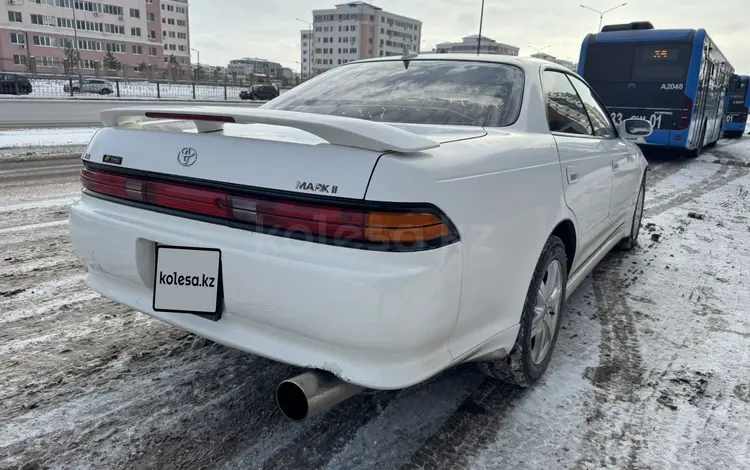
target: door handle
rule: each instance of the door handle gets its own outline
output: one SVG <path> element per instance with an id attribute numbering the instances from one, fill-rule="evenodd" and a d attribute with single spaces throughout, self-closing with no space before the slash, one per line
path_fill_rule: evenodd
<path id="1" fill-rule="evenodd" d="M 575 166 L 568 166 L 566 168 L 567 180 L 569 184 L 574 184 L 578 182 L 579 180 L 579 175 L 575 168 Z"/>

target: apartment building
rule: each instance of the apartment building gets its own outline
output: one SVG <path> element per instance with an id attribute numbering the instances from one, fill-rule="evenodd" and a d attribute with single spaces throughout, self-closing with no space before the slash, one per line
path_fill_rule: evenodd
<path id="1" fill-rule="evenodd" d="M 308 70 L 307 64 L 312 63 L 312 75 L 316 75 L 353 60 L 376 57 L 402 55 L 405 50 L 419 53 L 422 25 L 421 21 L 385 11 L 381 8 L 361 1 L 337 4 L 333 9 L 313 10 L 313 24 L 312 38 L 306 38 L 310 30 L 301 30 L 301 72 L 304 77 Z"/>
<path id="2" fill-rule="evenodd" d="M 303 80 L 307 80 L 312 76 L 313 50 L 313 34 L 310 29 L 300 30 L 301 55 L 299 63 L 300 67 L 300 75 Z"/>
<path id="3" fill-rule="evenodd" d="M 143 63 L 159 68 L 167 67 L 171 61 L 185 68 L 190 68 L 189 16 L 187 0 L 106 0 L 107 3 L 79 0 L 0 0 L 0 70 L 35 70 L 40 73 L 62 71 L 66 48 L 79 50 L 80 68 L 84 74 L 93 72 L 96 67 L 100 67 L 106 52 L 112 52 L 122 66 L 135 69 Z"/>
<path id="4" fill-rule="evenodd" d="M 462 42 L 446 42 L 438 44 L 432 52 L 439 53 L 470 53 L 477 54 L 478 47 L 481 54 L 496 54 L 503 55 L 518 56 L 520 48 L 510 45 L 499 43 L 492 39 L 483 35 L 481 37 L 481 41 L 479 41 L 479 35 L 471 35 L 462 38 Z"/>

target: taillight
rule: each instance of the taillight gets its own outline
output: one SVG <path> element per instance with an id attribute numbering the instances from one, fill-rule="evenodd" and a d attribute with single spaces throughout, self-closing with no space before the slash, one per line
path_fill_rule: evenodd
<path id="1" fill-rule="evenodd" d="M 81 178 L 84 188 L 90 192 L 173 210 L 233 222 L 242 226 L 258 227 L 269 233 L 295 238 L 332 241 L 346 244 L 350 242 L 399 249 L 439 245 L 459 239 L 457 233 L 441 214 L 426 210 L 407 210 L 400 208 L 390 211 L 383 207 L 376 209 L 339 207 L 265 198 L 236 194 L 230 192 L 162 181 L 152 181 L 140 176 L 134 177 L 93 170 L 86 168 L 81 171 Z"/>
<path id="2" fill-rule="evenodd" d="M 680 130 L 684 130 L 689 128 L 690 123 L 692 114 L 693 102 L 690 98 L 686 96 L 684 100 L 683 109 L 681 117 L 680 126 Z"/>

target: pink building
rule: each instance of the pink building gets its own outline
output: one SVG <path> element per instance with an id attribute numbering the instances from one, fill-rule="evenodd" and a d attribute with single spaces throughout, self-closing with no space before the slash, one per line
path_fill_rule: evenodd
<path id="1" fill-rule="evenodd" d="M 422 21 L 388 12 L 377 6 L 359 0 L 335 5 L 335 8 L 313 10 L 313 22 L 310 29 L 300 31 L 301 51 L 300 72 L 305 80 L 312 64 L 311 75 L 316 75 L 353 60 L 385 56 L 403 55 L 404 51 L 420 52 Z"/>
<path id="2" fill-rule="evenodd" d="M 14 70 L 23 71 L 35 68 L 40 73 L 62 71 L 66 47 L 79 50 L 81 72 L 85 74 L 93 72 L 99 61 L 99 67 L 106 53 L 111 51 L 124 68 L 134 69 L 144 62 L 158 68 L 165 68 L 172 55 L 178 64 L 187 68 L 190 64 L 189 17 L 187 0 L 105 0 L 106 3 L 80 0 L 1 0 L 0 5 L 0 70 Z"/>

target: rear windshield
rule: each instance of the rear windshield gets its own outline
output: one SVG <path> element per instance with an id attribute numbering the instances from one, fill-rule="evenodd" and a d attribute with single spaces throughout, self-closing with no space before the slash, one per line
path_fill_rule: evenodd
<path id="1" fill-rule="evenodd" d="M 425 60 L 411 60 L 406 68 L 403 61 L 381 61 L 349 64 L 336 68 L 285 93 L 262 108 L 344 116 L 382 122 L 500 127 L 510 125 L 517 119 L 522 101 L 524 77 L 521 69 L 511 65 L 469 61 Z"/>
<path id="2" fill-rule="evenodd" d="M 584 75 L 587 81 L 612 83 L 617 82 L 634 82 L 638 83 L 657 82 L 685 82 L 687 78 L 691 52 L 690 44 L 674 43 L 651 43 L 643 44 L 621 43 L 596 43 L 591 45 L 587 53 Z"/>

